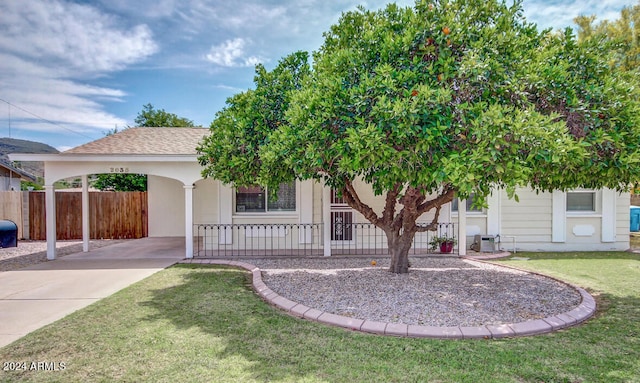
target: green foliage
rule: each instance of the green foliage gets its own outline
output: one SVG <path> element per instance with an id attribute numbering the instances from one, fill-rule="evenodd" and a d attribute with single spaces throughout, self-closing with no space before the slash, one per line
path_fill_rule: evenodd
<path id="1" fill-rule="evenodd" d="M 429 193 L 441 191 L 444 185 L 455 190 L 461 198 L 473 192 L 482 197 L 493 187 L 531 186 L 540 190 L 606 186 L 623 190 L 636 173 L 638 161 L 638 92 L 628 80 L 614 76 L 599 45 L 591 42 L 578 43 L 569 30 L 563 33 L 540 32 L 522 18 L 520 4 L 509 7 L 499 1 L 450 1 L 434 2 L 422 1 L 413 8 L 400 8 L 392 4 L 377 13 L 363 9 L 345 14 L 325 35 L 326 42 L 316 54 L 312 77 L 304 85 L 298 76 L 286 89 L 277 77 L 293 74 L 281 65 L 271 73 L 258 66 L 255 89 L 234 96 L 212 124 L 212 135 L 201 147 L 201 163 L 207 167 L 204 173 L 230 183 L 247 184 L 258 181 L 275 185 L 293 178 L 326 178 L 329 184 L 341 190 L 345 180 L 363 177 L 379 195 L 401 183 Z M 288 101 L 291 88 L 295 90 L 290 107 Z"/>
<path id="2" fill-rule="evenodd" d="M 194 125 L 193 121 L 182 117 L 179 117 L 175 114 L 167 112 L 163 109 L 156 110 L 150 103 L 143 106 L 143 110 L 139 112 L 135 120 L 136 126 L 145 127 L 193 127 Z"/>
<path id="3" fill-rule="evenodd" d="M 296 52 L 282 59 L 271 72 L 261 65 L 256 66 L 254 81 L 256 88 L 236 95 L 227 100 L 227 107 L 218 113 L 211 125 L 211 133 L 198 148 L 200 162 L 205 168 L 203 175 L 241 186 L 248 186 L 258 183 L 276 190 L 279 183 L 292 181 L 296 175 L 284 165 L 268 168 L 262 166 L 263 156 L 262 152 L 269 140 L 269 135 L 288 124 L 284 114 L 288 108 L 292 91 L 301 89 L 303 79 L 309 74 L 308 56 L 307 52 Z"/>
<path id="4" fill-rule="evenodd" d="M 620 18 L 612 21 L 608 20 L 604 20 L 596 24 L 596 16 L 578 16 L 574 20 L 578 26 L 578 37 L 579 41 L 588 42 L 615 53 L 610 58 L 610 64 L 614 69 L 619 71 L 619 76 L 629 76 L 632 78 L 640 75 L 640 0 L 637 5 L 625 7 L 621 10 Z M 637 189 L 638 181 L 636 181 L 635 188 Z"/>
<path id="5" fill-rule="evenodd" d="M 621 74 L 608 64 L 616 53 L 597 39 L 577 41 L 570 28 L 563 32 L 541 31 L 524 19 L 520 1 L 510 6 L 499 0 L 418 0 L 414 7 L 402 8 L 392 3 L 380 11 L 361 9 L 343 14 L 339 22 L 326 32 L 324 45 L 314 54 L 312 70 L 306 70 L 306 56 L 287 56 L 271 73 L 258 66 L 254 89 L 232 97 L 211 125 L 212 133 L 199 148 L 203 174 L 237 185 L 251 184 L 274 185 L 294 179 L 321 179 L 344 194 L 346 202 L 387 233 L 391 250 L 411 242 L 399 239 L 421 230 L 414 224 L 420 215 L 451 201 L 455 196 L 466 198 L 473 194 L 482 201 L 494 188 L 504 188 L 511 197 L 519 185 L 541 191 L 582 187 L 627 190 L 640 172 L 640 88 L 635 77 Z M 363 179 L 379 195 L 386 195 L 385 210 L 381 216 L 360 200 L 352 184 L 355 179 Z"/>
<path id="6" fill-rule="evenodd" d="M 93 187 L 103 191 L 147 191 L 147 176 L 142 174 L 98 174 L 92 183 Z"/>
<path id="7" fill-rule="evenodd" d="M 451 237 L 444 235 L 446 236 L 436 236 L 432 238 L 429 242 L 430 248 L 431 250 L 435 250 L 441 246 L 439 245 L 446 243 L 450 243 L 454 245 L 457 244 L 457 240 L 455 237 Z"/>
<path id="8" fill-rule="evenodd" d="M 574 19 L 579 28 L 578 33 L 579 40 L 597 39 L 601 45 L 609 46 L 610 49 L 614 49 L 615 53 L 612 63 L 615 67 L 624 71 L 638 71 L 640 68 L 640 0 L 637 5 L 624 7 L 621 12 L 619 19 L 611 21 L 607 20 L 594 24 L 596 16 L 580 16 Z"/>
<path id="9" fill-rule="evenodd" d="M 38 181 L 39 182 L 26 181 L 22 181 L 21 184 L 21 189 L 22 191 L 33 190 L 44 190 L 43 185 L 42 187 L 43 182 L 40 181 L 41 177 Z"/>
<path id="10" fill-rule="evenodd" d="M 539 190 L 606 186 L 623 190 L 638 169 L 638 90 L 612 73 L 607 64 L 606 55 L 594 44 L 576 42 L 570 31 L 563 33 L 540 32 L 522 19 L 519 4 L 509 7 L 499 1 L 461 1 L 419 2 L 414 9 L 403 9 L 393 5 L 376 12 L 363 10 L 347 13 L 325 36 L 325 44 L 315 56 L 313 78 L 305 89 L 295 94 L 287 114 L 291 125 L 274 134 L 267 150 L 276 158 L 271 165 L 286 163 L 300 175 L 327 174 L 331 185 L 340 188 L 345 179 L 363 177 L 379 195 L 401 183 L 434 194 L 447 185 L 463 198 L 474 192 L 482 198 L 493 187 L 531 186 Z"/>

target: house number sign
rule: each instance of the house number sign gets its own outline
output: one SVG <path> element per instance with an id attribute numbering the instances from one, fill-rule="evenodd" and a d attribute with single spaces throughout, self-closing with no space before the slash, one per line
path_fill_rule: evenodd
<path id="1" fill-rule="evenodd" d="M 110 167 L 109 170 L 110 173 L 128 173 L 130 172 L 128 167 Z"/>

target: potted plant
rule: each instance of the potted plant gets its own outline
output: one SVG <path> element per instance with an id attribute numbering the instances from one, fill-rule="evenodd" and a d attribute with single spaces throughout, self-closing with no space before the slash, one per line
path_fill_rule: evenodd
<path id="1" fill-rule="evenodd" d="M 437 236 L 433 237 L 429 243 L 431 247 L 431 250 L 435 250 L 439 248 L 441 253 L 451 253 L 455 244 L 457 243 L 456 237 L 451 237 L 444 235 L 446 236 Z"/>

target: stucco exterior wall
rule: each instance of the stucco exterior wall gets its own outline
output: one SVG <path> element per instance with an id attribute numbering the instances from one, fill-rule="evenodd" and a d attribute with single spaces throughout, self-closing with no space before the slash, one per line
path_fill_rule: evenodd
<path id="1" fill-rule="evenodd" d="M 323 203 L 323 184 L 319 182 L 312 182 L 313 192 L 313 197 L 312 218 L 312 222 L 323 222 L 323 213 L 322 209 Z"/>
<path id="2" fill-rule="evenodd" d="M 219 205 L 217 202 L 219 199 L 218 193 L 219 187 L 219 181 L 211 179 L 203 179 L 196 182 L 193 194 L 193 218 L 194 224 L 204 224 L 202 223 L 212 224 L 219 223 Z"/>
<path id="3" fill-rule="evenodd" d="M 180 236 L 185 236 L 185 196 L 183 184 L 176 180 L 168 178 L 150 175 L 148 178 L 148 207 L 149 237 Z"/>

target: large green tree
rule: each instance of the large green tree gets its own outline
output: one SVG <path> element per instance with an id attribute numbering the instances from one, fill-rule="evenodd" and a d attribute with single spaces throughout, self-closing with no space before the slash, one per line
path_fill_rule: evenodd
<path id="1" fill-rule="evenodd" d="M 288 123 L 284 114 L 288 110 L 292 92 L 302 89 L 303 80 L 309 76 L 310 70 L 307 52 L 296 52 L 282 59 L 273 70 L 269 71 L 261 64 L 256 66 L 254 81 L 255 88 L 232 96 L 227 101 L 227 106 L 217 114 L 211 125 L 211 134 L 205 138 L 198 149 L 200 156 L 200 163 L 205 167 L 202 174 L 237 186 L 248 186 L 258 184 L 276 186 L 281 182 L 291 181 L 296 178 L 291 168 L 283 165 L 267 170 L 263 168 L 261 151 L 267 146 L 270 135 Z M 277 186 L 270 189 L 277 190 Z"/>
<path id="2" fill-rule="evenodd" d="M 520 1 L 511 6 L 496 0 L 419 0 L 414 7 L 402 8 L 392 4 L 379 11 L 359 10 L 343 14 L 338 23 L 325 33 L 325 42 L 315 55 L 311 74 L 285 92 L 284 119 L 268 125 L 248 99 L 253 92 L 270 93 L 275 84 L 256 82 L 256 89 L 231 98 L 212 124 L 212 136 L 200 147 L 205 174 L 238 184 L 257 182 L 270 186 L 293 179 L 317 179 L 340 191 L 349 205 L 386 233 L 391 259 L 390 272 L 407 273 L 409 250 L 416 232 L 435 229 L 441 207 L 455 197 L 466 198 L 475 193 L 480 204 L 494 188 L 504 188 L 511 197 L 519 185 L 542 191 L 582 187 L 625 190 L 640 169 L 639 136 L 639 94 L 633 77 L 616 74 L 608 64 L 609 54 L 595 40 L 577 42 L 570 28 L 563 32 L 541 31 L 523 18 Z M 376 211 L 363 200 L 353 183 L 360 178 L 385 199 L 384 211 Z M 417 225 L 418 217 L 433 210 L 435 218 L 430 225 Z M 224 164 L 239 149 L 249 151 L 245 163 L 236 157 Z"/>

